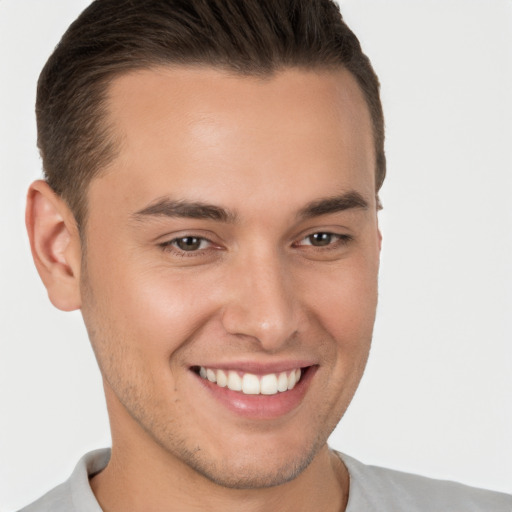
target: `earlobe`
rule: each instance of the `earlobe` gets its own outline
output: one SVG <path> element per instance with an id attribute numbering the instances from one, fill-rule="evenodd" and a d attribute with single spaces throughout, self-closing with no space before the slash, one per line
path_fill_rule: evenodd
<path id="1" fill-rule="evenodd" d="M 27 197 L 26 218 L 26 224 L 33 258 L 39 274 L 47 290 L 50 300 L 55 307 L 64 311 L 72 311 L 81 307 L 80 290 L 80 275 L 81 261 L 80 238 L 74 217 L 66 203 L 56 195 L 46 182 L 39 180 L 30 185 Z"/>

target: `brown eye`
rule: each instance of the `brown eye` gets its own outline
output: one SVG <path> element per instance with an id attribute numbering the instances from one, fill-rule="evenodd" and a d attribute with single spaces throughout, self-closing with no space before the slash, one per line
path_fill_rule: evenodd
<path id="1" fill-rule="evenodd" d="M 334 235 L 331 233 L 314 233 L 314 234 L 307 237 L 307 238 L 310 243 L 310 245 L 318 247 L 326 246 L 330 245 L 333 241 Z"/>
<path id="2" fill-rule="evenodd" d="M 353 239 L 351 235 L 343 234 L 338 234 L 330 232 L 317 232 L 303 238 L 296 246 L 322 248 L 331 249 L 340 248 L 350 243 Z"/>
<path id="3" fill-rule="evenodd" d="M 203 248 L 204 243 L 207 242 L 203 238 L 195 237 L 183 237 L 177 239 L 173 241 L 176 247 L 183 251 L 189 252 L 198 250 Z"/>

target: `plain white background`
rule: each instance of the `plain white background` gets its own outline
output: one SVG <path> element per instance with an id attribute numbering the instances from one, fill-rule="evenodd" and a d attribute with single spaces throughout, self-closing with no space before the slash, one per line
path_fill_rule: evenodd
<path id="1" fill-rule="evenodd" d="M 510 204 L 512 188 L 512 0 L 345 0 L 341 2 L 345 18 L 360 38 L 380 77 L 387 124 L 388 177 L 382 193 L 381 225 L 384 237 L 378 317 L 369 366 L 353 404 L 330 440 L 333 446 L 364 461 L 512 493 L 512 208 Z M 31 261 L 23 222 L 25 192 L 31 180 L 40 177 L 41 165 L 35 145 L 34 99 L 37 74 L 67 26 L 87 4 L 89 0 L 0 0 L 0 512 L 19 508 L 66 478 L 83 452 L 109 444 L 108 424 L 100 379 L 79 313 L 62 313 L 51 307 Z"/>

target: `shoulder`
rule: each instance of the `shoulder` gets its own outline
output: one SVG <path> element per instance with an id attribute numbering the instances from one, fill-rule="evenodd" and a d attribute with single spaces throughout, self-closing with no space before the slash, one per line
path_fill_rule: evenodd
<path id="1" fill-rule="evenodd" d="M 438 480 L 402 472 L 364 464 L 344 454 L 339 454 L 350 474 L 350 490 L 348 512 L 360 510 L 385 512 L 389 511 L 396 512 L 436 512 L 440 511 L 447 512 L 512 512 L 512 496 L 501 493 L 480 489 L 449 481 Z"/>
<path id="2" fill-rule="evenodd" d="M 49 512 L 72 511 L 74 510 L 71 493 L 69 487 L 69 483 L 66 482 L 56 487 L 40 498 L 36 501 L 20 510 L 19 512 Z"/>
<path id="3" fill-rule="evenodd" d="M 110 449 L 92 451 L 85 455 L 78 463 L 69 479 L 53 489 L 36 501 L 19 511 L 20 512 L 102 512 L 89 485 L 89 478 L 104 469 L 110 458 Z"/>

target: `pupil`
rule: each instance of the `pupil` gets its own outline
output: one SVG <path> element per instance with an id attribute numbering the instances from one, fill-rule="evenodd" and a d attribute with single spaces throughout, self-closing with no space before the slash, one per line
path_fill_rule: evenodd
<path id="1" fill-rule="evenodd" d="M 177 242 L 178 247 L 182 250 L 187 251 L 191 251 L 199 249 L 201 241 L 199 238 L 195 237 L 186 237 L 179 239 Z"/>
<path id="2" fill-rule="evenodd" d="M 325 246 L 330 244 L 332 236 L 328 233 L 315 233 L 314 235 L 310 236 L 310 242 L 315 246 Z"/>

